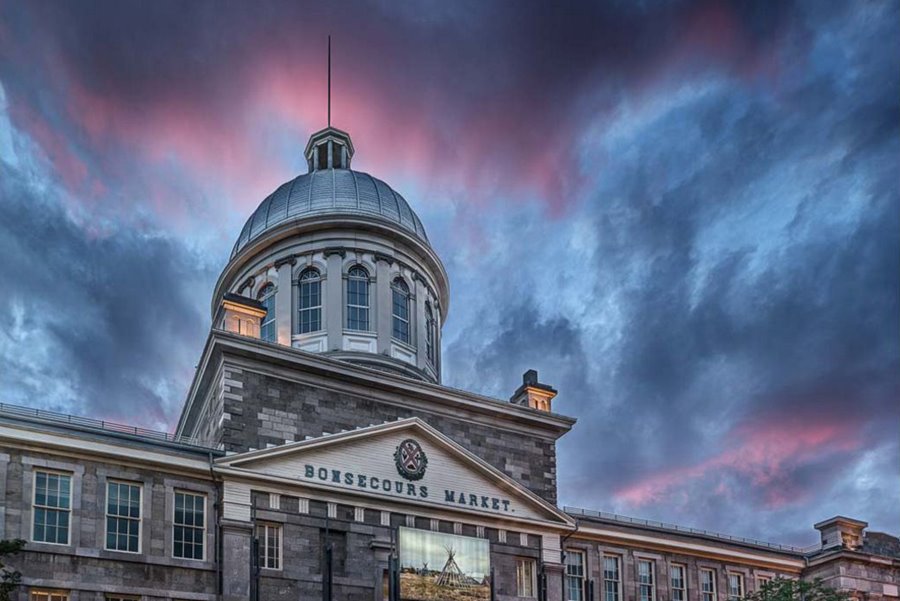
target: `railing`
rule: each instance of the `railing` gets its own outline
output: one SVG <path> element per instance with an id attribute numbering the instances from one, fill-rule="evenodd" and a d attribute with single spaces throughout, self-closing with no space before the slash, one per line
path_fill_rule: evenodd
<path id="1" fill-rule="evenodd" d="M 668 530 L 686 534 L 701 535 L 726 541 L 752 545 L 781 551 L 806 555 L 820 549 L 820 544 L 807 547 L 798 547 L 725 534 L 650 520 L 629 517 L 616 514 L 565 506 L 564 511 L 571 515 L 602 519 L 630 525 L 644 526 Z"/>
<path id="2" fill-rule="evenodd" d="M 0 415 L 4 415 L 34 419 L 51 423 L 69 425 L 129 435 L 142 438 L 204 448 L 209 448 L 192 438 L 180 436 L 170 433 L 121 424 L 108 421 L 34 408 L 25 407 L 6 403 L 0 403 Z"/>

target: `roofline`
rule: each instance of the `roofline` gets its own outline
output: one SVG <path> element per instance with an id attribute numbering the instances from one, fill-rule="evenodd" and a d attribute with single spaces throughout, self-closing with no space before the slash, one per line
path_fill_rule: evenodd
<path id="1" fill-rule="evenodd" d="M 640 529 L 705 539 L 711 541 L 722 542 L 740 547 L 766 551 L 798 557 L 804 557 L 808 554 L 820 549 L 821 545 L 815 545 L 804 547 L 769 542 L 672 524 L 602 512 L 566 506 L 563 509 L 570 515 L 579 517 L 592 522 L 632 527 Z"/>
<path id="2" fill-rule="evenodd" d="M 863 528 L 868 528 L 868 523 L 864 521 L 839 515 L 821 521 L 813 525 L 814 529 L 819 529 L 833 523 L 846 523 L 846 524 Z"/>
<path id="3" fill-rule="evenodd" d="M 523 431 L 544 431 L 548 438 L 557 439 L 570 430 L 577 420 L 574 418 L 511 404 L 507 401 L 492 398 L 401 375 L 349 363 L 322 355 L 213 328 L 208 337 L 176 429 L 176 434 L 182 432 L 189 412 L 205 389 L 204 385 L 209 378 L 211 369 L 217 368 L 222 352 L 254 360 L 262 360 L 268 367 L 279 366 L 318 376 L 325 376 L 332 385 L 355 388 L 362 387 L 371 393 L 383 392 L 430 401 L 437 407 L 445 408 L 449 416 L 463 411 L 491 418 L 502 416 L 507 420 L 521 424 Z"/>
<path id="4" fill-rule="evenodd" d="M 152 430 L 74 415 L 15 405 L 0 403 L 0 422 L 15 427 L 44 431 L 51 434 L 62 434 L 84 439 L 91 438 L 119 445 L 121 440 L 147 447 L 200 455 L 204 457 L 224 455 L 224 451 L 204 445 L 190 438 L 177 436 L 171 433 Z"/>

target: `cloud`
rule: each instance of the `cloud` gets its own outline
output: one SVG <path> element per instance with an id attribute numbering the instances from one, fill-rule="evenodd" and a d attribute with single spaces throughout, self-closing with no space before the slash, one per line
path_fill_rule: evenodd
<path id="1" fill-rule="evenodd" d="M 210 320 L 204 312 L 215 274 L 206 260 L 167 235 L 122 229 L 101 236 L 72 220 L 65 210 L 56 186 L 42 175 L 38 164 L 18 146 L 17 167 L 4 156 L 0 181 L 0 276 L 8 284 L 0 310 L 0 350 L 5 366 L 0 378 L 6 402 L 55 410 L 165 430 L 177 416 Z"/>
<path id="2" fill-rule="evenodd" d="M 112 2 L 89 12 L 54 3 L 0 5 L 0 71 L 10 123 L 0 126 L 3 176 L 0 231 L 1 275 L 14 285 L 0 308 L 0 355 L 14 367 L 2 383 L 13 401 L 147 423 L 172 423 L 205 332 L 207 295 L 243 220 L 267 193 L 303 169 L 300 152 L 308 134 L 325 122 L 324 31 L 335 34 L 334 123 L 351 131 L 358 150 L 354 165 L 390 181 L 418 210 L 453 282 L 453 302 L 444 335 L 444 383 L 508 399 L 528 367 L 561 391 L 553 407 L 580 420 L 559 445 L 560 497 L 568 503 L 751 535 L 809 543 L 809 524 L 834 512 L 851 513 L 889 530 L 897 470 L 900 234 L 895 170 L 900 153 L 899 59 L 878 41 L 895 38 L 900 15 L 892 1 L 843 6 L 814 3 L 646 2 L 557 7 L 536 1 L 507 8 L 479 2 L 421 7 L 363 3 L 308 7 L 194 3 L 178 7 Z M 20 143 L 30 150 L 9 158 Z"/>

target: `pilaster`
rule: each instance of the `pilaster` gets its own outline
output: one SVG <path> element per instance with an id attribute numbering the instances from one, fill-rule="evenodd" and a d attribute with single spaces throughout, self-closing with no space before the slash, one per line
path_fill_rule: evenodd
<path id="1" fill-rule="evenodd" d="M 276 327 L 277 343 L 289 346 L 291 345 L 292 325 L 292 292 L 293 288 L 292 275 L 292 266 L 295 262 L 293 260 L 276 264 L 278 275 L 278 286 L 276 292 Z"/>
<path id="2" fill-rule="evenodd" d="M 343 288 L 342 255 L 340 251 L 325 251 L 327 267 L 327 272 L 324 284 L 324 300 L 329 309 L 325 314 L 327 334 L 327 350 L 341 350 L 342 346 L 343 322 Z"/>
<path id="3" fill-rule="evenodd" d="M 390 262 L 388 258 L 381 255 L 376 255 L 376 295 L 374 323 L 377 335 L 377 352 L 389 356 L 392 327 L 391 319 L 392 307 L 390 272 Z"/>

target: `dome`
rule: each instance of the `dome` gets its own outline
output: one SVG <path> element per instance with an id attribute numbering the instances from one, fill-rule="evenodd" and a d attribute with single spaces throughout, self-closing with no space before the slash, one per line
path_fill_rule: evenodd
<path id="1" fill-rule="evenodd" d="M 404 198 L 384 182 L 366 173 L 348 169 L 329 168 L 315 170 L 297 177 L 285 183 L 264 199 L 245 224 L 233 249 L 232 259 L 246 246 L 269 230 L 289 221 L 324 215 L 347 215 L 371 217 L 390 222 L 414 235 L 427 244 L 428 240 L 423 225 Z"/>

